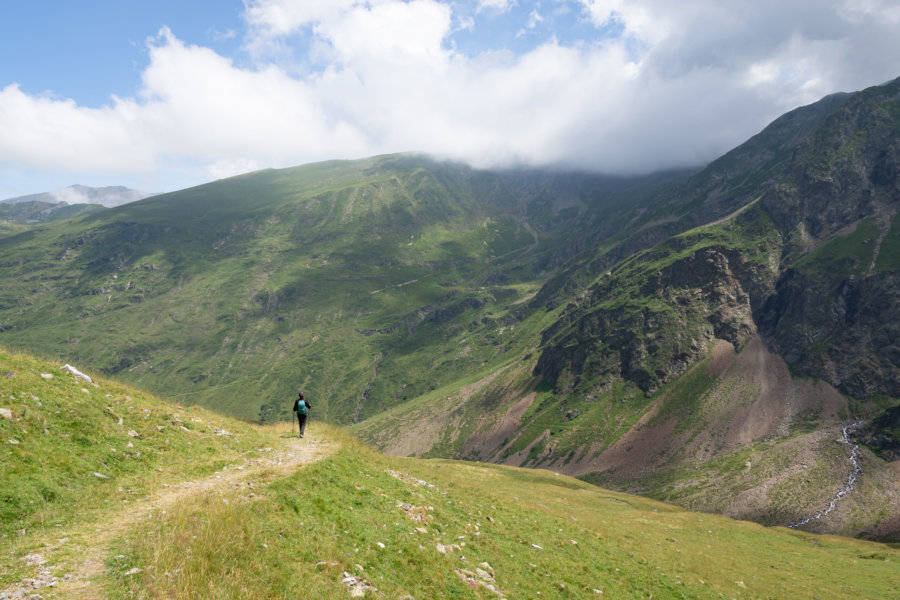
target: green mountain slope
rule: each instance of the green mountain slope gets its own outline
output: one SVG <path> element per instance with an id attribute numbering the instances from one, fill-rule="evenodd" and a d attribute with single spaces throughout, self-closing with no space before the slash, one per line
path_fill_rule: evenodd
<path id="1" fill-rule="evenodd" d="M 389 452 L 550 467 L 594 481 L 772 524 L 793 522 L 830 500 L 845 477 L 845 451 L 827 447 L 848 420 L 876 416 L 898 403 L 897 209 L 900 196 L 899 80 L 860 93 L 834 96 L 788 113 L 743 145 L 698 172 L 629 179 L 530 171 L 488 172 L 414 155 L 395 155 L 253 173 L 64 221 L 38 225 L 0 238 L 0 343 L 64 357 L 188 404 L 200 404 L 249 419 L 284 420 L 297 389 L 306 391 L 320 419 L 358 425 L 354 431 Z M 900 487 L 883 460 L 865 452 L 866 486 L 831 519 L 810 527 L 856 535 L 900 535 Z M 725 504 L 719 492 L 726 489 L 739 500 Z M 804 385 L 800 376 L 824 382 Z"/>
<path id="2" fill-rule="evenodd" d="M 0 394 L 11 418 L 0 418 L 4 510 L 0 540 L 0 595 L 40 594 L 41 598 L 107 598 L 420 597 L 491 598 L 495 597 L 738 598 L 886 598 L 900 587 L 900 551 L 884 544 L 763 527 L 718 516 L 692 513 L 659 502 L 601 489 L 582 481 L 549 472 L 440 460 L 425 461 L 379 455 L 340 431 L 314 420 L 306 440 L 289 437 L 287 425 L 259 427 L 166 402 L 102 378 L 89 385 L 52 363 L 0 350 Z M 306 461 L 290 463 L 291 452 L 308 452 Z M 12 508 L 11 496 L 36 498 Z"/>
<path id="3" fill-rule="evenodd" d="M 64 203 L 35 200 L 10 204 L 0 203 L 0 226 L 8 227 L 15 224 L 28 224 L 41 223 L 72 218 L 85 214 L 102 211 L 103 206 L 92 204 L 81 204 L 69 205 Z M 5 235 L 0 232 L 0 236 Z"/>
<path id="4" fill-rule="evenodd" d="M 354 162 L 335 162 L 252 174 L 142 201 L 73 221 L 48 225 L 1 240 L 0 341 L 91 363 L 104 371 L 191 403 L 203 403 L 232 414 L 269 420 L 284 418 L 297 388 L 308 388 L 322 415 L 336 422 L 357 421 L 468 374 L 483 364 L 514 358 L 533 333 L 501 325 L 517 304 L 534 293 L 554 269 L 600 230 L 632 217 L 642 201 L 630 180 L 529 172 L 489 173 L 414 156 L 389 156 Z"/>
<path id="5" fill-rule="evenodd" d="M 794 522 L 826 505 L 847 478 L 849 449 L 832 452 L 823 441 L 840 437 L 840 423 L 876 415 L 897 402 L 900 367 L 894 352 L 899 304 L 894 244 L 900 189 L 896 144 L 900 110 L 900 80 L 853 95 L 831 98 L 782 117 L 755 138 L 645 206 L 642 223 L 573 260 L 535 296 L 531 307 L 546 306 L 557 312 L 543 331 L 539 351 L 511 368 L 482 380 L 475 393 L 465 387 L 383 414 L 358 430 L 390 453 L 448 456 L 553 468 L 618 487 L 771 524 Z M 893 472 L 873 454 L 865 454 L 868 486 L 834 515 L 809 527 L 854 534 L 897 536 L 900 531 L 900 488 Z M 732 348 L 730 361 L 713 351 L 724 343 Z M 828 384 L 808 386 L 797 375 L 822 379 Z"/>
<path id="6" fill-rule="evenodd" d="M 0 349 L 0 406 L 3 410 L 0 423 L 0 537 L 13 538 L 19 529 L 30 535 L 33 529 L 81 523 L 105 503 L 120 502 L 146 492 L 151 472 L 155 483 L 208 474 L 259 446 L 263 438 L 251 426 L 196 407 L 188 408 L 163 402 L 141 391 L 106 380 L 88 382 L 61 368 L 62 362 L 52 363 Z"/>

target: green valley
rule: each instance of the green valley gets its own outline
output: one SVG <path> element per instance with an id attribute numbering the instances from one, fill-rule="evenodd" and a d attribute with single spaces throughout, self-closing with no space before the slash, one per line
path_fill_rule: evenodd
<path id="1" fill-rule="evenodd" d="M 0 343 L 96 369 L 104 375 L 179 403 L 265 423 L 286 422 L 295 392 L 305 390 L 318 420 L 351 427 L 354 434 L 390 454 L 547 468 L 606 486 L 769 525 L 787 525 L 822 510 L 847 481 L 849 444 L 841 438 L 841 426 L 859 419 L 885 424 L 900 395 L 900 334 L 896 231 L 900 191 L 900 79 L 856 93 L 836 95 L 790 112 L 703 170 L 627 178 L 525 169 L 491 172 L 410 153 L 255 172 L 60 221 L 4 224 L 0 245 Z M 808 530 L 892 540 L 900 536 L 900 485 L 889 459 L 893 428 L 880 426 L 864 435 L 878 442 L 861 448 L 861 484 L 829 516 L 806 526 Z"/>
<path id="2" fill-rule="evenodd" d="M 238 416 L 286 419 L 285 403 L 298 387 L 313 389 L 323 415 L 335 422 L 358 421 L 402 401 L 451 382 L 473 368 L 518 351 L 527 333 L 466 332 L 472 321 L 501 322 L 514 306 L 534 293 L 583 236 L 608 220 L 623 219 L 633 207 L 600 204 L 601 199 L 629 197 L 625 181 L 551 175 L 479 173 L 458 165 L 439 164 L 425 158 L 393 156 L 352 163 L 330 163 L 251 175 L 158 197 L 55 226 L 40 227 L 3 240 L 1 337 L 8 343 L 95 364 L 103 370 L 192 404 L 206 404 Z M 553 196 L 558 187 L 567 191 L 564 197 Z"/>

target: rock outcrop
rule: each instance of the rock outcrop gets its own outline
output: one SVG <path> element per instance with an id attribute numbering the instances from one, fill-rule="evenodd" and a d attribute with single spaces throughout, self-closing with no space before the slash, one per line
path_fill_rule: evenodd
<path id="1" fill-rule="evenodd" d="M 563 318 L 544 333 L 545 351 L 538 360 L 536 372 L 554 383 L 560 393 L 581 385 L 606 384 L 610 378 L 617 377 L 633 382 L 648 395 L 683 373 L 706 354 L 710 343 L 715 338 L 727 340 L 738 348 L 757 330 L 754 316 L 774 287 L 776 273 L 770 261 L 777 258 L 778 238 L 771 229 L 762 237 L 742 246 L 747 231 L 765 227 L 766 215 L 762 209 L 754 207 L 715 231 L 699 230 L 678 236 L 633 259 L 590 288 L 581 303 L 570 303 Z"/>
<path id="2" fill-rule="evenodd" d="M 878 417 L 855 432 L 854 437 L 861 443 L 876 451 L 882 459 L 891 462 L 900 460 L 900 406 L 886 410 Z"/>
<path id="3" fill-rule="evenodd" d="M 736 216 L 719 220 L 669 239 L 619 265 L 567 307 L 558 322 L 544 332 L 544 349 L 535 371 L 563 392 L 616 377 L 633 382 L 649 395 L 699 361 L 713 337 L 727 340 L 739 347 L 749 334 L 758 331 L 798 374 L 824 379 L 845 393 L 861 398 L 880 393 L 900 397 L 900 260 L 900 227 L 896 223 L 900 200 L 900 79 L 824 105 L 832 114 L 810 122 L 816 125 L 804 135 L 791 130 L 795 146 L 790 159 L 768 169 L 751 195 L 744 182 L 731 193 L 735 200 L 757 197 Z M 721 181 L 728 165 L 757 164 L 746 153 L 774 156 L 762 136 L 740 153 L 743 161 L 714 163 L 685 192 L 702 194 L 694 200 L 682 198 L 681 203 L 706 222 L 733 205 L 702 180 Z M 752 173 L 729 172 L 731 179 L 752 180 Z M 770 136 L 784 137 L 773 127 Z"/>

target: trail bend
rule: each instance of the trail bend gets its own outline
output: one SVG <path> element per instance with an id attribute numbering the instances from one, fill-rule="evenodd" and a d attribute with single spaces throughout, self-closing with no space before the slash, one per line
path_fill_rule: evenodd
<path id="1" fill-rule="evenodd" d="M 280 475 L 287 474 L 304 465 L 311 464 L 335 452 L 340 447 L 338 442 L 318 436 L 313 427 L 303 439 L 284 433 L 273 434 L 273 441 L 277 441 L 277 448 L 260 448 L 254 456 L 245 458 L 243 463 L 233 464 L 202 479 L 183 481 L 174 485 L 163 485 L 152 494 L 125 504 L 115 512 L 101 520 L 90 524 L 91 532 L 60 530 L 57 541 L 27 555 L 24 559 L 27 565 L 36 567 L 36 574 L 0 591 L 0 600 L 39 598 L 46 600 L 57 598 L 81 600 L 100 600 L 107 597 L 103 582 L 113 543 L 141 522 L 183 502 L 206 495 L 238 496 L 250 501 L 259 495 L 253 490 L 263 488 L 267 482 Z M 86 529 L 83 524 L 76 529 Z"/>

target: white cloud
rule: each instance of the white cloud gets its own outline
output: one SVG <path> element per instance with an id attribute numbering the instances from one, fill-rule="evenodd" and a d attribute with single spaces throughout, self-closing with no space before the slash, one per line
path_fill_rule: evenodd
<path id="1" fill-rule="evenodd" d="M 154 147 L 175 147 L 187 155 L 203 159 L 233 158 L 248 154 L 252 156 L 267 156 L 272 159 L 293 154 L 298 147 L 309 148 L 312 144 L 337 152 L 358 143 L 352 129 L 345 124 L 331 119 L 317 100 L 315 90 L 309 83 L 293 79 L 275 67 L 256 71 L 236 67 L 227 59 L 206 48 L 185 45 L 165 29 L 159 41 L 150 50 L 151 63 L 143 74 L 144 86 L 141 101 L 132 102 L 133 110 L 141 114 L 145 137 Z"/>
<path id="2" fill-rule="evenodd" d="M 416 0 L 411 2 L 392 1 L 384 2 L 372 7 L 356 6 L 342 15 L 340 20 L 321 23 L 317 28 L 317 33 L 332 45 L 340 62 L 346 65 L 360 65 L 389 62 L 395 68 L 415 63 L 426 63 L 433 68 L 440 69 L 446 58 L 447 51 L 442 47 L 443 38 L 449 33 L 451 24 L 451 11 L 448 6 L 431 0 Z"/>
<path id="3" fill-rule="evenodd" d="M 500 13 L 507 13 L 515 4 L 514 0 L 478 0 L 477 12 L 488 10 Z"/>
<path id="4" fill-rule="evenodd" d="M 529 14 L 529 18 L 526 27 L 530 29 L 534 29 L 538 25 L 544 21 L 544 19 L 537 9 L 533 9 Z"/>
<path id="5" fill-rule="evenodd" d="M 895 2 L 880 0 L 845 0 L 838 8 L 840 14 L 849 21 L 858 23 L 870 19 L 876 20 L 894 26 L 900 24 L 900 6 Z"/>
<path id="6" fill-rule="evenodd" d="M 92 110 L 67 99 L 27 94 L 11 83 L 0 91 L 0 167 L 138 173 L 169 169 L 185 178 L 222 177 L 257 168 L 286 166 L 323 159 L 359 157 L 383 152 L 426 151 L 491 167 L 518 161 L 533 165 L 562 164 L 613 172 L 632 172 L 702 163 L 740 143 L 782 112 L 837 90 L 853 90 L 900 75 L 900 36 L 895 35 L 893 4 L 870 0 L 823 7 L 819 0 L 737 0 L 725 4 L 715 0 L 571 0 L 599 29 L 610 25 L 622 35 L 564 44 L 554 38 L 521 55 L 506 51 L 465 55 L 453 44 L 454 23 L 466 22 L 449 3 L 435 0 L 338 0 L 334 1 L 246 0 L 247 43 L 264 62 L 247 67 L 204 47 L 187 44 L 166 29 L 148 44 L 149 64 L 142 73 L 142 90 L 133 98 L 112 98 L 108 106 Z M 512 2 L 481 0 L 478 9 L 507 10 Z M 262 50 L 280 48 L 277 62 Z M 307 45 L 298 52 L 298 31 Z"/>
<path id="7" fill-rule="evenodd" d="M 58 202 L 64 202 L 69 205 L 89 203 L 89 199 L 87 195 L 74 187 L 67 187 L 49 192 L 52 197 Z"/>
<path id="8" fill-rule="evenodd" d="M 228 29 L 224 31 L 221 31 L 217 29 L 211 29 L 209 33 L 211 39 L 215 41 L 224 41 L 234 39 L 237 37 L 237 32 L 233 29 Z"/>
<path id="9" fill-rule="evenodd" d="M 113 105 L 97 109 L 80 107 L 72 100 L 54 98 L 50 96 L 30 96 L 21 91 L 17 84 L 8 84 L 0 93 L 0 129 L 4 132 L 0 139 L 0 162 L 54 169 L 60 166 L 72 170 L 101 170 L 107 172 L 122 172 L 151 169 L 156 165 L 152 149 L 134 145 L 135 115 L 124 102 L 116 100 Z"/>
<path id="10" fill-rule="evenodd" d="M 337 17 L 343 12 L 356 6 L 367 4 L 362 0 L 330 0 L 326 1 L 316 0 L 245 0 L 245 16 L 248 23 L 253 27 L 260 29 L 262 33 L 272 36 L 284 36 L 293 33 L 299 29 L 313 24 L 331 20 Z"/>
<path id="11" fill-rule="evenodd" d="M 546 20 L 544 18 L 537 9 L 532 9 L 529 14 L 525 27 L 518 30 L 516 34 L 516 39 L 522 39 L 534 34 L 537 27 Z"/>
<path id="12" fill-rule="evenodd" d="M 646 2 L 635 0 L 577 0 L 582 4 L 594 23 L 601 27 L 613 23 L 617 23 L 623 26 L 626 34 L 646 43 L 653 44 L 658 43 L 667 37 L 672 26 L 666 10 L 656 10 Z M 683 14 L 685 9 L 690 10 L 690 3 L 686 2 L 668 3 L 675 12 Z"/>
<path id="13" fill-rule="evenodd" d="M 226 159 L 217 161 L 207 167 L 207 171 L 213 179 L 221 179 L 262 169 L 265 166 L 252 159 L 240 158 L 235 159 Z"/>

